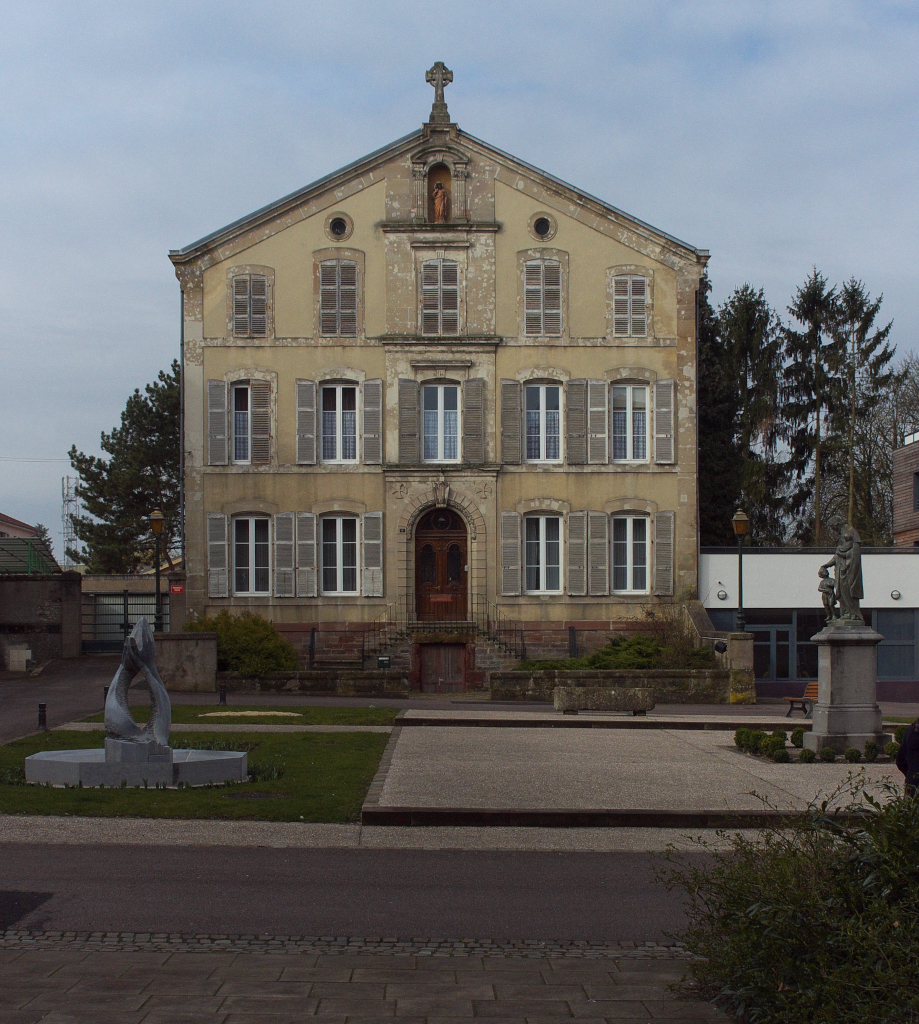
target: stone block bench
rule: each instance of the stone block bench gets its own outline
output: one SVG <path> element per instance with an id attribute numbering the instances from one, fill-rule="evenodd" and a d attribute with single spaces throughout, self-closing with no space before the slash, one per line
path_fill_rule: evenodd
<path id="1" fill-rule="evenodd" d="M 568 686 L 559 686 L 554 689 L 554 710 L 569 714 L 576 714 L 580 711 L 630 711 L 634 715 L 642 715 L 655 707 L 654 691 L 649 688 L 572 687 Z"/>

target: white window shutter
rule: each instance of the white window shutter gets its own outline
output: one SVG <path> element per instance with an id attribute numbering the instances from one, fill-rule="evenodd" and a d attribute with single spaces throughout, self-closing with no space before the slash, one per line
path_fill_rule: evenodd
<path id="1" fill-rule="evenodd" d="M 542 273 L 542 262 L 538 260 L 526 262 L 524 273 L 524 330 L 526 335 L 542 335 L 543 280 Z"/>
<path id="2" fill-rule="evenodd" d="M 588 582 L 590 596 L 603 596 L 609 594 L 609 579 L 610 575 L 609 562 L 610 547 L 609 534 L 609 517 L 605 512 L 592 511 L 588 512 L 588 547 L 589 567 Z"/>
<path id="3" fill-rule="evenodd" d="M 293 512 L 277 513 L 274 518 L 274 596 L 282 598 L 295 596 L 295 582 L 294 521 L 295 517 Z"/>
<path id="4" fill-rule="evenodd" d="M 521 594 L 521 514 L 514 511 L 501 511 L 501 532 L 500 539 L 501 561 L 501 594 L 507 596 L 513 596 Z"/>
<path id="5" fill-rule="evenodd" d="M 557 260 L 546 260 L 543 266 L 544 287 L 543 294 L 543 334 L 556 336 L 561 334 L 562 322 L 562 310 L 561 265 Z"/>
<path id="6" fill-rule="evenodd" d="M 587 592 L 587 511 L 578 511 L 570 513 L 567 517 L 568 525 L 568 537 L 567 566 L 568 570 L 567 593 L 571 596 L 585 596 Z"/>
<path id="7" fill-rule="evenodd" d="M 414 464 L 420 461 L 419 425 L 420 409 L 420 385 L 416 380 L 403 378 L 399 380 L 399 436 L 398 443 L 400 464 Z"/>
<path id="8" fill-rule="evenodd" d="M 362 521 L 363 549 L 362 578 L 362 594 L 366 597 L 384 597 L 383 566 L 383 512 L 372 512 L 363 514 Z"/>
<path id="9" fill-rule="evenodd" d="M 635 277 L 631 278 L 631 290 L 630 331 L 632 337 L 644 337 L 647 333 L 647 281 L 644 277 Z"/>
<path id="10" fill-rule="evenodd" d="M 582 465 L 587 463 L 587 380 L 570 380 L 566 386 L 567 462 L 573 465 Z"/>
<path id="11" fill-rule="evenodd" d="M 229 569 L 228 518 L 225 514 L 207 513 L 208 581 L 208 596 L 212 598 L 225 598 L 229 596 Z"/>
<path id="12" fill-rule="evenodd" d="M 421 295 L 421 323 L 422 335 L 454 335 L 458 333 L 459 319 L 459 267 L 456 261 L 443 259 L 425 261 L 422 266 Z"/>
<path id="13" fill-rule="evenodd" d="M 233 332 L 235 337 L 248 337 L 250 332 L 249 306 L 250 288 L 250 279 L 248 275 L 241 275 L 233 279 Z"/>
<path id="14" fill-rule="evenodd" d="M 422 334 L 434 335 L 439 333 L 440 317 L 440 265 L 438 260 L 425 261 L 422 267 L 422 299 L 421 306 Z"/>
<path id="15" fill-rule="evenodd" d="M 508 464 L 520 464 L 522 459 L 522 385 L 518 381 L 503 379 L 501 383 L 501 462 Z"/>
<path id="16" fill-rule="evenodd" d="M 604 464 L 608 462 L 608 406 L 609 388 L 606 380 L 592 380 L 587 381 L 588 411 L 587 415 L 588 437 L 588 464 Z"/>
<path id="17" fill-rule="evenodd" d="M 316 463 L 317 385 L 315 381 L 307 380 L 297 380 L 296 385 L 297 411 L 297 437 L 296 458 L 297 464 L 311 465 Z"/>
<path id="18" fill-rule="evenodd" d="M 226 465 L 228 461 L 229 446 L 228 441 L 228 384 L 222 380 L 207 380 L 208 452 L 208 465 Z"/>
<path id="19" fill-rule="evenodd" d="M 339 315 L 339 332 L 340 336 L 353 337 L 357 335 L 358 317 L 358 293 L 357 266 L 354 261 L 339 261 L 339 293 L 338 297 Z"/>
<path id="20" fill-rule="evenodd" d="M 316 536 L 317 532 L 317 516 L 311 513 L 298 512 L 296 518 L 296 553 L 297 563 L 296 576 L 298 597 L 315 598 L 318 592 L 317 554 Z"/>
<path id="21" fill-rule="evenodd" d="M 268 279 L 261 275 L 251 275 L 250 279 L 249 316 L 249 332 L 252 337 L 266 337 L 268 333 Z"/>
<path id="22" fill-rule="evenodd" d="M 484 462 L 484 417 L 485 381 L 481 378 L 474 378 L 466 381 L 463 387 L 463 458 L 465 462 L 476 464 Z"/>
<path id="23" fill-rule="evenodd" d="M 528 335 L 559 335 L 561 331 L 561 266 L 558 260 L 534 260 L 526 262 L 524 270 L 524 333 Z"/>
<path id="24" fill-rule="evenodd" d="M 251 461 L 252 465 L 269 463 L 271 454 L 271 386 L 269 382 L 253 379 L 250 383 L 251 433 Z"/>
<path id="25" fill-rule="evenodd" d="M 441 322 L 440 333 L 444 335 L 454 335 L 458 333 L 459 319 L 459 301 L 458 297 L 459 283 L 458 265 L 455 261 L 447 260 L 441 260 Z"/>
<path id="26" fill-rule="evenodd" d="M 383 383 L 381 379 L 372 379 L 364 382 L 362 390 L 362 416 L 363 460 L 364 464 L 373 465 L 382 464 L 383 428 L 382 415 Z"/>
<path id="27" fill-rule="evenodd" d="M 613 335 L 618 336 L 629 337 L 630 324 L 630 280 L 628 276 L 614 277 L 613 286 Z"/>
<path id="28" fill-rule="evenodd" d="M 660 511 L 655 515 L 654 530 L 654 588 L 653 593 L 658 596 L 672 596 L 674 591 L 674 533 L 675 513 L 671 511 Z"/>
<path id="29" fill-rule="evenodd" d="M 674 380 L 658 380 L 654 386 L 654 406 L 655 462 L 662 464 L 671 464 L 675 463 L 674 412 Z"/>

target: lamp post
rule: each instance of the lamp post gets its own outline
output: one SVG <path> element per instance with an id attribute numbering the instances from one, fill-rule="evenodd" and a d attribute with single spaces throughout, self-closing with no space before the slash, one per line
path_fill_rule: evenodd
<path id="1" fill-rule="evenodd" d="M 744 632 L 746 627 L 743 605 L 743 589 L 742 556 L 744 539 L 749 531 L 749 520 L 747 516 L 742 510 L 738 509 L 732 519 L 732 526 L 738 542 L 738 609 L 736 627 L 739 632 Z"/>
<path id="2" fill-rule="evenodd" d="M 155 537 L 155 615 L 154 632 L 162 632 L 161 609 L 160 576 L 161 555 L 160 550 L 160 539 L 165 517 L 159 509 L 154 509 L 149 516 L 150 525 Z"/>

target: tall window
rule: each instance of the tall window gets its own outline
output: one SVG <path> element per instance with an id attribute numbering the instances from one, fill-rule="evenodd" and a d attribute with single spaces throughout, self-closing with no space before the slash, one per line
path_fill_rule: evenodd
<path id="1" fill-rule="evenodd" d="M 326 385 L 321 388 L 322 408 L 322 457 L 324 461 L 334 462 L 353 461 L 357 459 L 357 388 L 353 385 Z"/>
<path id="2" fill-rule="evenodd" d="M 233 320 L 235 337 L 263 337 L 267 336 L 268 320 L 268 279 L 262 275 L 250 274 L 238 276 L 233 279 Z"/>
<path id="3" fill-rule="evenodd" d="M 320 263 L 320 331 L 321 335 L 346 336 L 357 336 L 357 263 L 346 260 L 331 260 Z"/>
<path id="4" fill-rule="evenodd" d="M 251 458 L 251 427 L 250 404 L 250 389 L 248 385 L 234 385 L 232 389 L 233 443 L 233 463 L 249 463 Z"/>
<path id="5" fill-rule="evenodd" d="M 617 386 L 612 387 L 612 457 L 614 461 L 645 461 L 648 457 L 648 401 L 649 389 L 645 386 Z"/>
<path id="6" fill-rule="evenodd" d="M 324 517 L 321 522 L 322 572 L 322 591 L 326 594 L 352 594 L 358 592 L 358 528 L 357 519 L 352 517 Z"/>
<path id="7" fill-rule="evenodd" d="M 550 516 L 530 516 L 525 519 L 525 590 L 531 593 L 556 593 L 561 591 L 560 545 L 561 527 L 560 517 Z"/>
<path id="8" fill-rule="evenodd" d="M 647 279 L 639 276 L 626 275 L 615 277 L 613 285 L 613 332 L 614 336 L 642 337 L 647 335 Z"/>
<path id="9" fill-rule="evenodd" d="M 422 389 L 423 411 L 423 461 L 457 461 L 459 457 L 459 385 L 425 385 Z"/>
<path id="10" fill-rule="evenodd" d="M 526 457 L 528 461 L 557 461 L 560 457 L 560 385 L 527 385 L 525 389 L 526 449 Z"/>
<path id="11" fill-rule="evenodd" d="M 525 269 L 524 294 L 525 316 L 525 335 L 559 335 L 561 331 L 561 264 L 555 260 L 535 260 L 526 262 Z"/>
<path id="12" fill-rule="evenodd" d="M 648 519 L 644 516 L 613 517 L 612 523 L 613 573 L 612 588 L 613 592 L 648 592 Z"/>
<path id="13" fill-rule="evenodd" d="M 233 520 L 234 540 L 234 591 L 236 595 L 265 594 L 269 592 L 270 561 L 269 522 L 268 518 L 252 517 L 241 517 Z"/>
<path id="14" fill-rule="evenodd" d="M 455 261 L 444 259 L 425 261 L 422 266 L 422 284 L 421 307 L 422 333 L 426 335 L 454 335 L 458 333 L 459 322 L 459 276 L 458 265 Z"/>

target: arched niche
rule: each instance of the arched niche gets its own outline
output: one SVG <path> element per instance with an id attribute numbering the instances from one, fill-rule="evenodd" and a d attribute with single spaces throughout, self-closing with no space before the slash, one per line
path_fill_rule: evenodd
<path id="1" fill-rule="evenodd" d="M 452 204 L 452 174 L 446 163 L 441 162 L 432 166 L 429 170 L 427 176 L 427 220 L 431 223 L 447 223 L 451 222 Z M 438 186 L 441 186 L 446 195 L 445 209 L 443 217 L 437 218 L 437 196 Z"/>
<path id="2" fill-rule="evenodd" d="M 413 219 L 418 222 L 433 223 L 433 191 L 439 177 L 448 195 L 446 222 L 452 223 L 468 221 L 467 210 L 466 182 L 468 174 L 469 155 L 455 146 L 449 145 L 425 148 L 414 153 L 411 158 L 413 185 Z"/>

